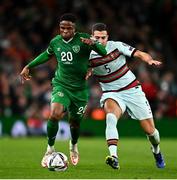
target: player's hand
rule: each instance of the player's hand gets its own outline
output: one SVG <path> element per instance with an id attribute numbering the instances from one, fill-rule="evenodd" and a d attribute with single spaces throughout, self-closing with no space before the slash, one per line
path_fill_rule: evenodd
<path id="1" fill-rule="evenodd" d="M 153 60 L 148 61 L 148 64 L 151 65 L 159 66 L 163 63 L 162 62 L 155 60 L 151 59 Z"/>
<path id="2" fill-rule="evenodd" d="M 136 50 L 134 54 L 134 57 L 140 58 L 141 60 L 149 64 L 150 65 L 160 66 L 162 63 L 161 61 L 156 61 L 158 60 L 153 59 L 151 55 L 145 52 L 138 50 Z"/>
<path id="3" fill-rule="evenodd" d="M 23 85 L 26 79 L 27 81 L 31 79 L 32 75 L 31 77 L 29 73 L 29 69 L 26 65 L 21 72 L 20 74 L 21 78 L 21 82 Z"/>
<path id="4" fill-rule="evenodd" d="M 88 45 L 94 45 L 95 44 L 95 40 L 94 39 L 86 38 L 80 37 L 82 38 L 80 38 L 82 42 Z"/>
<path id="5" fill-rule="evenodd" d="M 92 76 L 93 70 L 92 68 L 89 68 L 86 75 L 85 80 L 88 80 L 89 77 Z"/>

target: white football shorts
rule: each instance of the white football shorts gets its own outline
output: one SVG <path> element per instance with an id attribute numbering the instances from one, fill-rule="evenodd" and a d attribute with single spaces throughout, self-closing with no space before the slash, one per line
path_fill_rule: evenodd
<path id="1" fill-rule="evenodd" d="M 147 99 L 144 92 L 143 93 L 142 89 L 140 85 L 133 88 L 130 88 L 130 89 L 117 92 L 111 92 L 103 93 L 101 98 L 100 103 L 101 107 L 105 106 L 104 105 L 104 101 L 109 98 L 115 100 L 119 105 L 122 111 L 122 115 L 126 110 L 131 117 L 132 118 L 138 120 L 142 120 L 146 119 L 151 118 L 153 117 L 152 113 L 151 108 Z"/>

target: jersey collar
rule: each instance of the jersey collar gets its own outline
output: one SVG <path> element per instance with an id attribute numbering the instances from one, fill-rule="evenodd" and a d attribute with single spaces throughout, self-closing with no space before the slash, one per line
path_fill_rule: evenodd
<path id="1" fill-rule="evenodd" d="M 63 42 L 68 43 L 71 41 L 72 41 L 73 37 L 67 41 L 63 39 L 62 40 Z"/>
<path id="2" fill-rule="evenodd" d="M 75 32 L 74 36 L 67 41 L 62 38 L 62 40 L 64 43 L 68 43 L 72 41 L 76 33 Z"/>

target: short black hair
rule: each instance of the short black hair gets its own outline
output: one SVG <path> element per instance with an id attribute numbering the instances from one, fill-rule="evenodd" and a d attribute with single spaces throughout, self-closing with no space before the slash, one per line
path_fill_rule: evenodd
<path id="1" fill-rule="evenodd" d="M 93 25 L 92 28 L 92 33 L 97 30 L 98 31 L 107 31 L 107 27 L 106 24 L 102 23 L 97 23 Z"/>
<path id="2" fill-rule="evenodd" d="M 63 14 L 60 18 L 60 22 L 63 21 L 72 21 L 70 22 L 75 23 L 77 18 L 76 17 L 74 14 L 70 13 L 67 13 Z"/>

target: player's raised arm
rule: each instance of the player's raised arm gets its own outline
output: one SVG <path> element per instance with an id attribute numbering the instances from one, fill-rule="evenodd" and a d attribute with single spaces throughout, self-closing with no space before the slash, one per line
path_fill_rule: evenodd
<path id="1" fill-rule="evenodd" d="M 31 68 L 44 63 L 48 61 L 50 57 L 49 53 L 46 51 L 48 50 L 45 51 L 39 55 L 32 61 L 26 66 L 29 68 Z"/>
<path id="2" fill-rule="evenodd" d="M 136 50 L 136 51 L 133 56 L 138 58 L 147 63 L 150 65 L 154 65 L 158 66 L 162 64 L 162 62 L 158 61 L 153 59 L 151 55 L 145 52 L 139 51 L 141 50 Z"/>
<path id="3" fill-rule="evenodd" d="M 28 64 L 24 67 L 20 74 L 22 83 L 24 83 L 25 80 L 30 80 L 31 78 L 30 73 L 29 75 L 30 69 L 30 68 L 34 67 L 40 64 L 42 64 L 49 60 L 50 55 L 49 54 L 47 51 L 47 50 L 45 51 L 38 56 Z"/>
<path id="4" fill-rule="evenodd" d="M 107 52 L 105 48 L 102 44 L 95 40 L 91 38 L 81 38 L 81 41 L 86 44 L 92 46 L 92 50 L 93 50 L 99 54 L 99 55 L 104 56 L 108 53 Z"/>

